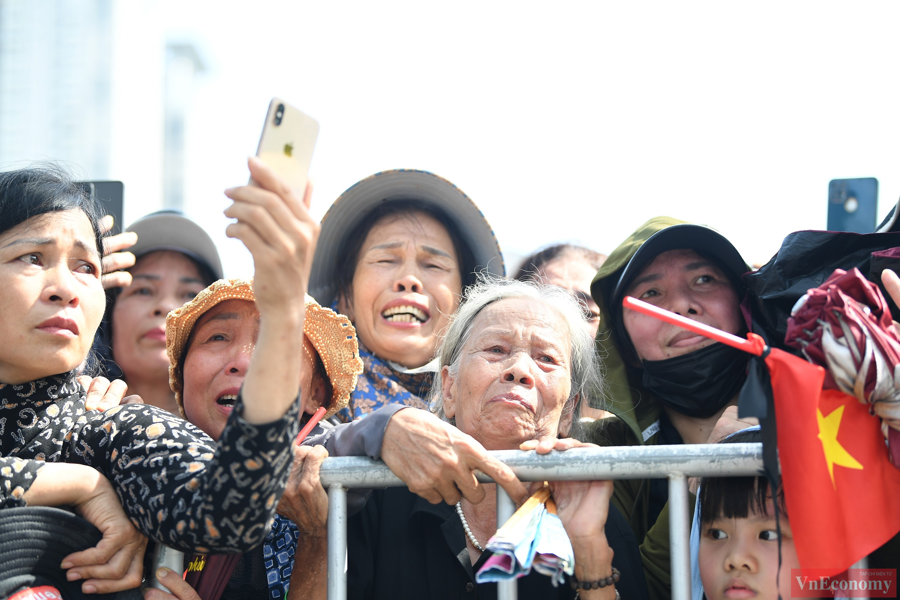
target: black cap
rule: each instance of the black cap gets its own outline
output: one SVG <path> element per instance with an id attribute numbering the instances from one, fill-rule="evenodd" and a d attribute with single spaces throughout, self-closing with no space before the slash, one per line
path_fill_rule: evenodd
<path id="1" fill-rule="evenodd" d="M 732 284 L 740 296 L 743 289 L 742 275 L 750 270 L 738 251 L 726 238 L 711 228 L 693 224 L 677 224 L 659 231 L 647 239 L 627 263 L 612 294 L 612 304 L 609 308 L 615 313 L 621 313 L 621 303 L 631 282 L 641 273 L 646 266 L 662 253 L 670 250 L 685 249 L 692 250 L 713 260 L 724 269 Z"/>
<path id="2" fill-rule="evenodd" d="M 107 594 L 84 594 L 81 590 L 82 581 L 66 581 L 66 572 L 60 566 L 64 558 L 73 553 L 95 547 L 102 537 L 99 530 L 81 517 L 62 509 L 46 507 L 23 507 L 0 510 L 0 599 L 5 600 L 16 598 L 61 598 L 65 600 L 95 599 L 142 600 L 142 595 L 139 589 Z"/>

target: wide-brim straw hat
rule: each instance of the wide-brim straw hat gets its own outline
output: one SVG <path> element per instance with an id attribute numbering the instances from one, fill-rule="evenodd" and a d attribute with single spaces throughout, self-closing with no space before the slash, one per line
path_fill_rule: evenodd
<path id="1" fill-rule="evenodd" d="M 310 294 L 330 307 L 339 294 L 333 274 L 338 270 L 341 251 L 349 242 L 349 238 L 360 223 L 369 217 L 370 213 L 383 203 L 398 200 L 412 200 L 438 210 L 456 225 L 463 242 L 470 250 L 474 259 L 474 270 L 502 277 L 506 275 L 504 259 L 494 231 L 477 205 L 453 183 L 431 172 L 414 169 L 395 169 L 374 174 L 358 182 L 345 191 L 331 206 L 322 220 L 309 285 Z"/>
<path id="2" fill-rule="evenodd" d="M 325 418 L 329 417 L 348 405 L 350 393 L 354 390 L 363 366 L 359 353 L 355 328 L 347 317 L 319 305 L 311 296 L 307 295 L 304 333 L 316 350 L 322 362 L 332 387 L 333 393 Z M 215 282 L 182 307 L 169 313 L 166 320 L 167 353 L 170 361 L 169 374 L 170 386 L 175 394 L 176 400 L 183 416 L 184 358 L 193 328 L 200 317 L 221 302 L 234 299 L 255 302 L 252 281 L 241 279 L 223 280 Z"/>

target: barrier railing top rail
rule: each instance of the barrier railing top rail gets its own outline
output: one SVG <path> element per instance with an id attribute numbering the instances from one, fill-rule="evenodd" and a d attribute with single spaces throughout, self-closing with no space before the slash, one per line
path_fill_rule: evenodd
<path id="1" fill-rule="evenodd" d="M 670 554 L 673 600 L 689 600 L 691 583 L 689 542 L 690 522 L 687 478 L 707 476 L 755 476 L 763 473 L 762 444 L 728 444 L 579 448 L 543 455 L 515 450 L 490 452 L 493 456 L 508 465 L 521 481 L 667 478 L 669 483 Z M 381 461 L 358 457 L 333 457 L 325 460 L 320 469 L 320 479 L 329 492 L 328 541 L 328 600 L 344 600 L 346 595 L 347 490 L 357 488 L 387 488 L 407 485 Z M 498 488 L 498 523 L 504 523 L 512 514 L 514 507 L 505 492 Z M 516 581 L 498 583 L 498 600 L 516 600 Z M 478 479 L 484 483 L 492 480 L 479 472 Z"/>
<path id="2" fill-rule="evenodd" d="M 755 476 L 763 473 L 762 444 L 729 444 L 579 448 L 543 455 L 515 450 L 490 452 L 494 457 L 508 465 L 522 481 L 667 478 L 669 482 L 669 498 L 671 581 L 673 600 L 689 600 L 691 595 L 690 556 L 689 547 L 690 521 L 687 477 L 708 476 Z M 347 532 L 346 495 L 349 488 L 383 488 L 406 485 L 380 461 L 356 457 L 338 457 L 325 460 L 320 469 L 320 479 L 329 492 L 328 543 L 328 600 L 342 600 L 346 598 L 346 549 Z M 506 521 L 512 514 L 514 507 L 505 492 L 498 488 L 497 500 L 498 524 Z M 517 581 L 498 582 L 498 600 L 517 600 Z M 479 481 L 488 482 L 489 478 L 479 473 Z"/>
<path id="3" fill-rule="evenodd" d="M 670 445 L 591 448 L 579 448 L 543 455 L 515 450 L 490 452 L 494 457 L 508 465 L 522 481 L 562 480 L 667 478 L 674 471 L 690 477 L 719 475 L 754 476 L 762 473 L 762 446 L 757 444 Z M 326 489 L 334 483 L 347 488 L 378 488 L 406 486 L 382 461 L 358 457 L 336 457 L 326 459 L 320 469 L 320 478 Z M 478 478 L 483 482 L 492 481 L 486 475 L 479 473 Z"/>

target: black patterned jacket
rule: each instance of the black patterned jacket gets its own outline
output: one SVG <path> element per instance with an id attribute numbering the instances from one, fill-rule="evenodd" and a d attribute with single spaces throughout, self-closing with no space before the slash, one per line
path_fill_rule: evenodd
<path id="1" fill-rule="evenodd" d="M 140 404 L 122 405 L 103 412 L 84 410 L 85 392 L 72 372 L 20 385 L 0 384 L 0 508 L 24 506 L 22 498 L 44 461 L 76 463 L 94 467 L 110 480 L 133 524 L 147 536 L 177 549 L 208 553 L 245 552 L 262 543 L 269 529 L 291 468 L 291 444 L 299 427 L 299 397 L 280 420 L 264 425 L 251 425 L 242 419 L 243 403 L 239 396 L 218 444 L 195 426 L 157 407 Z"/>

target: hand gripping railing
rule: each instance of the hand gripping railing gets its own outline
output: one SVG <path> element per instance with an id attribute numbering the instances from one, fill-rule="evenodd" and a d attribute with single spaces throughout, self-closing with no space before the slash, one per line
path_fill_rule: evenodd
<path id="1" fill-rule="evenodd" d="M 534 452 L 500 451 L 490 453 L 509 466 L 521 481 L 669 478 L 670 547 L 672 600 L 691 600 L 690 547 L 689 540 L 691 517 L 689 513 L 688 476 L 756 476 L 762 473 L 762 444 L 730 444 L 686 445 L 642 446 L 574 449 L 541 456 Z M 342 600 L 346 599 L 347 490 L 354 488 L 386 488 L 406 485 L 380 461 L 355 457 L 325 459 L 320 470 L 320 478 L 329 495 L 328 533 L 328 600 Z M 505 492 L 498 487 L 497 501 L 498 527 L 510 517 L 515 507 Z M 515 600 L 517 593 L 515 581 L 498 583 L 498 600 Z M 483 482 L 492 481 L 486 476 L 478 472 L 478 479 Z"/>
<path id="2" fill-rule="evenodd" d="M 762 445 L 757 444 L 728 444 L 618 447 L 575 449 L 543 455 L 515 450 L 490 452 L 493 456 L 508 465 L 521 481 L 544 481 L 610 479 L 638 479 L 667 478 L 669 482 L 669 501 L 671 584 L 673 600 L 691 600 L 690 545 L 689 541 L 691 517 L 689 513 L 688 477 L 717 476 L 754 476 L 762 474 Z M 348 489 L 400 487 L 406 485 L 380 461 L 356 457 L 327 458 L 320 468 L 320 478 L 329 495 L 328 524 L 328 600 L 346 600 L 347 509 L 346 496 Z M 497 521 L 499 526 L 512 516 L 515 506 L 507 494 L 499 487 L 497 493 Z M 498 600 L 517 600 L 516 581 L 498 582 Z M 153 570 L 161 566 L 165 553 L 160 553 Z M 480 482 L 492 482 L 485 474 L 477 473 Z M 154 581 L 154 587 L 165 588 Z"/>

